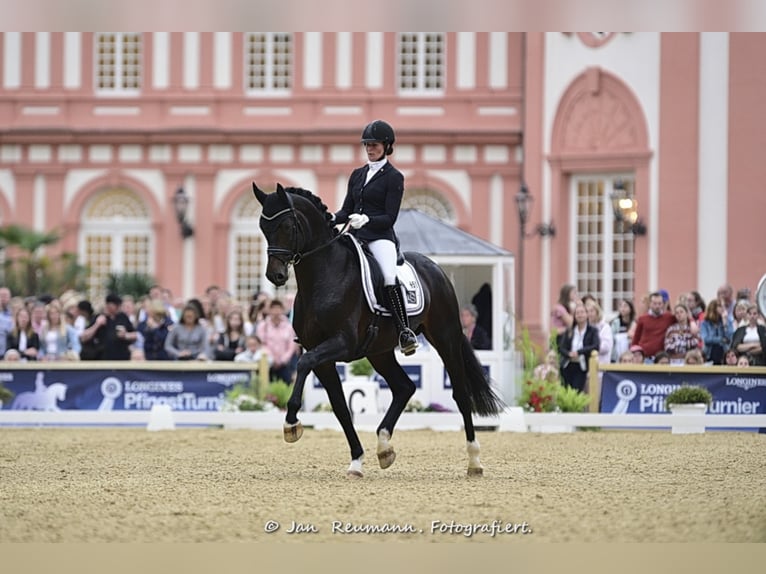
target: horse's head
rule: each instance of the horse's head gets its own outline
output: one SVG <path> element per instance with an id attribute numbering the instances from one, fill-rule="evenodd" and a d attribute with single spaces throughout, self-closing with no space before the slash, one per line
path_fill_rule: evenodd
<path id="1" fill-rule="evenodd" d="M 298 188 L 284 188 L 278 183 L 276 193 L 266 194 L 253 183 L 253 193 L 262 206 L 260 226 L 268 243 L 267 279 L 279 287 L 287 281 L 289 265 L 296 265 L 303 259 L 321 250 L 332 242 L 333 237 L 338 235 L 333 223 L 334 218 L 319 198 L 307 190 Z"/>
<path id="2" fill-rule="evenodd" d="M 298 236 L 299 232 L 298 220 L 293 200 L 290 194 L 278 183 L 276 193 L 267 194 L 261 190 L 253 182 L 253 191 L 256 198 L 262 206 L 262 211 L 260 221 L 260 227 L 268 243 L 268 260 L 266 272 L 267 279 L 277 286 L 281 286 L 285 284 L 288 278 L 289 265 L 294 264 L 299 254 Z"/>

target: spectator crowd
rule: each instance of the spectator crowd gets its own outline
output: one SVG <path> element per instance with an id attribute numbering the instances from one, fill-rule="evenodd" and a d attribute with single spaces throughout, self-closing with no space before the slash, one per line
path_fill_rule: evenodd
<path id="1" fill-rule="evenodd" d="M 270 368 L 270 378 L 292 383 L 300 351 L 290 319 L 291 300 L 273 299 L 261 291 L 244 304 L 216 285 L 209 286 L 203 295 L 186 300 L 173 300 L 169 290 L 156 285 L 138 299 L 130 295 L 110 293 L 98 305 L 77 292 L 67 292 L 58 297 L 49 296 L 27 297 L 15 296 L 7 286 L 0 286 L 0 361 L 97 361 L 101 360 L 162 361 L 226 361 L 259 363 L 265 355 Z"/>
<path id="2" fill-rule="evenodd" d="M 691 365 L 766 366 L 766 321 L 746 288 L 735 292 L 732 286 L 727 284 L 720 287 L 715 298 L 706 303 L 698 291 L 683 292 L 672 301 L 668 291 L 661 289 L 649 294 L 641 300 L 638 310 L 632 300 L 620 300 L 616 315 L 607 322 L 597 300 L 591 295 L 580 296 L 574 285 L 567 284 L 562 287 L 551 314 L 552 339 L 556 339 L 561 379 L 567 385 L 582 391 L 586 383 L 587 359 L 593 351 L 597 351 L 599 363 L 625 363 Z"/>

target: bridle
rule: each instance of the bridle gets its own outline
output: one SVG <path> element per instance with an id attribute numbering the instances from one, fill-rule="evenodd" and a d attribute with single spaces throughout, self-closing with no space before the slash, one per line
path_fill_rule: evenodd
<path id="1" fill-rule="evenodd" d="M 292 216 L 293 249 L 269 246 L 267 249 L 268 256 L 275 258 L 286 266 L 295 266 L 306 258 L 329 246 L 345 234 L 349 226 L 348 222 L 344 225 L 340 232 L 327 242 L 302 254 L 299 248 L 299 234 L 306 237 L 291 199 L 288 194 L 290 206 L 270 216 L 261 213 L 261 219 L 277 224 L 277 220 L 283 216 Z"/>

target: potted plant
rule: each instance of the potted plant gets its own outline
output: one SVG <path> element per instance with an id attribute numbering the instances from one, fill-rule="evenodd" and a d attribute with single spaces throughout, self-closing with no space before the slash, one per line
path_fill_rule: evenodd
<path id="1" fill-rule="evenodd" d="M 712 401 L 712 395 L 707 389 L 697 386 L 684 384 L 667 395 L 665 401 L 667 409 L 670 410 L 674 417 L 681 417 L 691 415 L 704 415 Z M 689 424 L 684 422 L 684 424 L 672 424 L 672 434 L 697 434 L 706 432 L 704 424 Z M 678 419 L 679 423 L 683 419 Z"/>

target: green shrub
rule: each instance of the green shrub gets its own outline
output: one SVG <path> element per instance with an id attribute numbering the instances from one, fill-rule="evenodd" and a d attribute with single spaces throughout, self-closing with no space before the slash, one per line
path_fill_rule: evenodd
<path id="1" fill-rule="evenodd" d="M 374 369 L 369 361 L 366 357 L 364 357 L 359 359 L 352 361 L 349 368 L 351 374 L 355 376 L 364 376 L 371 377 L 374 373 Z"/>
<path id="2" fill-rule="evenodd" d="M 10 404 L 16 393 L 5 387 L 0 381 L 0 400 L 5 404 Z"/>
<path id="3" fill-rule="evenodd" d="M 272 403 L 280 409 L 285 409 L 292 392 L 292 386 L 280 380 L 273 380 L 266 388 L 264 394 L 264 400 Z"/>
<path id="4" fill-rule="evenodd" d="M 562 412 L 583 412 L 589 405 L 592 399 L 589 395 L 579 391 L 569 386 L 561 385 L 558 389 L 556 396 L 556 407 Z"/>
<path id="5" fill-rule="evenodd" d="M 703 403 L 710 406 L 712 400 L 712 394 L 706 389 L 702 387 L 690 385 L 683 385 L 667 395 L 665 399 L 666 407 L 673 404 L 684 404 Z"/>

